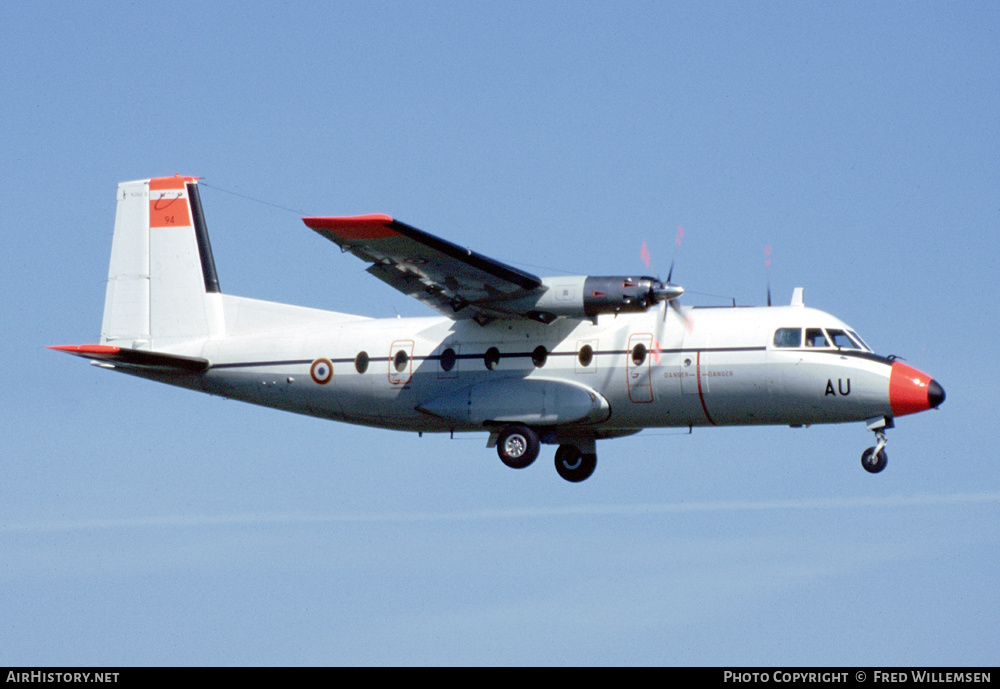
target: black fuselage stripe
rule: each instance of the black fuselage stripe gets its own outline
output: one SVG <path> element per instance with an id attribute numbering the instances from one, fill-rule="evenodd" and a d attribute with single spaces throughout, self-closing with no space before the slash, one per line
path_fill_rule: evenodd
<path id="1" fill-rule="evenodd" d="M 241 362 L 214 364 L 212 369 L 244 368 L 274 366 L 311 365 L 315 359 L 297 359 L 295 360 L 284 360 Z M 730 348 L 674 349 L 659 349 L 660 354 L 673 353 L 732 352 L 755 351 L 765 351 L 767 347 L 728 347 Z M 594 356 L 621 356 L 631 354 L 630 350 L 605 350 L 592 352 Z M 534 352 L 500 352 L 499 358 L 530 358 L 534 357 Z M 486 352 L 475 354 L 466 354 L 456 355 L 456 359 L 465 360 L 484 360 Z M 412 356 L 413 361 L 441 361 L 442 355 Z M 547 356 L 578 357 L 578 351 L 563 351 L 561 352 L 547 352 Z M 329 358 L 332 364 L 354 363 L 356 358 Z M 392 357 L 369 357 L 369 363 L 390 362 Z M 839 352 L 824 352 L 835 354 Z"/>

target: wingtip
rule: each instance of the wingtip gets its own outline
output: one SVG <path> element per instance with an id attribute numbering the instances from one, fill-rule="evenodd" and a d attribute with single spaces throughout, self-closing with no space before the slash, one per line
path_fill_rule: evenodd
<path id="1" fill-rule="evenodd" d="M 385 214 L 367 214 L 355 216 L 309 216 L 301 218 L 309 227 L 317 228 L 354 227 L 360 225 L 381 225 L 390 223 L 394 221 L 392 217 Z"/>
<path id="2" fill-rule="evenodd" d="M 303 222 L 313 230 L 330 233 L 342 239 L 375 239 L 395 236 L 399 234 L 391 225 L 396 221 L 391 217 L 384 214 L 371 214 L 356 216 L 316 217 L 302 217 Z"/>

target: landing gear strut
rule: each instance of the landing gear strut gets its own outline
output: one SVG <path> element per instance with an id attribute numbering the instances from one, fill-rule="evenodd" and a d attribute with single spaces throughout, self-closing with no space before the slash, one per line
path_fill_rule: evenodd
<path id="1" fill-rule="evenodd" d="M 880 417 L 869 422 L 867 427 L 874 432 L 877 441 L 876 446 L 866 449 L 861 456 L 861 463 L 864 469 L 871 473 L 878 473 L 885 469 L 887 462 L 887 455 L 884 449 L 887 443 L 887 439 L 885 433 L 886 429 L 893 427 L 893 423 L 891 418 Z"/>

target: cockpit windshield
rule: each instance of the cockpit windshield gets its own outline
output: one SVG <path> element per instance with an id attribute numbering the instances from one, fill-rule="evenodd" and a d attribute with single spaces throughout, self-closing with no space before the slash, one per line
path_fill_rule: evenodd
<path id="1" fill-rule="evenodd" d="M 807 347 L 828 347 L 829 345 L 822 329 L 818 328 L 806 328 L 806 339 L 805 343 Z"/>
<path id="2" fill-rule="evenodd" d="M 852 341 L 846 332 L 842 330 L 830 329 L 828 333 L 834 346 L 838 348 L 856 349 L 860 348 L 858 344 Z"/>
<path id="3" fill-rule="evenodd" d="M 873 351 L 852 331 L 846 331 L 842 329 L 824 328 L 814 327 L 816 328 L 780 328 L 776 330 L 773 339 L 773 347 L 778 348 L 819 348 L 828 349 Z"/>
<path id="4" fill-rule="evenodd" d="M 855 331 L 851 330 L 849 333 L 850 337 L 861 346 L 861 348 L 867 351 L 874 351 Z"/>

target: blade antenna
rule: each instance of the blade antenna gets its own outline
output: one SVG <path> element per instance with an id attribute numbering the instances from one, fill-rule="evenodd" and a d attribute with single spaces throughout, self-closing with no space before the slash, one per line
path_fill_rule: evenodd
<path id="1" fill-rule="evenodd" d="M 770 245 L 765 246 L 765 263 L 766 271 L 767 293 L 767 305 L 768 307 L 772 306 L 771 287 L 770 273 L 771 271 L 771 255 L 772 249 Z"/>

